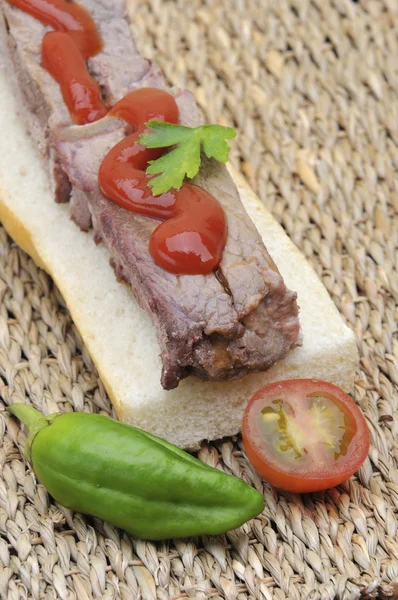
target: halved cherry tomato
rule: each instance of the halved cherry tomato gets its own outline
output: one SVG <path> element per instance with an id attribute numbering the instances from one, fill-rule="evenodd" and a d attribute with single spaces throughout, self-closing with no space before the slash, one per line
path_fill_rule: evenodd
<path id="1" fill-rule="evenodd" d="M 340 388 L 324 381 L 308 379 L 299 379 L 278 382 L 263 387 L 250 399 L 243 418 L 243 441 L 248 458 L 258 473 L 273 486 L 292 492 L 310 492 L 322 490 L 338 485 L 350 477 L 361 466 L 368 454 L 370 442 L 369 430 L 363 415 L 353 400 Z"/>

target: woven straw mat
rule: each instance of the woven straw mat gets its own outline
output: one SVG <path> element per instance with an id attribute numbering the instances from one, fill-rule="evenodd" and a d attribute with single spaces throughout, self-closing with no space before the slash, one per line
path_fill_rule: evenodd
<path id="1" fill-rule="evenodd" d="M 255 475 L 244 455 L 240 438 L 203 446 L 198 458 L 254 484 L 265 495 L 265 513 L 240 529 L 221 536 L 152 543 L 133 539 L 111 525 L 72 513 L 55 504 L 20 455 L 25 439 L 16 422 L 0 412 L 0 598 L 83 600 L 92 598 L 160 600 L 185 598 L 266 599 L 341 599 L 398 597 L 398 406 L 397 279 L 398 185 L 398 0 L 206 0 L 175 1 L 141 0 L 134 11 L 134 33 L 143 55 L 156 59 L 171 83 L 192 89 L 208 120 L 238 128 L 232 159 L 314 267 L 356 336 L 361 358 L 355 385 L 356 397 L 368 420 L 372 443 L 370 455 L 356 476 L 337 488 L 306 496 L 277 493 Z M 4 403 L 29 401 L 44 411 L 89 411 L 113 414 L 108 397 L 55 284 L 0 230 L 0 370 Z"/>

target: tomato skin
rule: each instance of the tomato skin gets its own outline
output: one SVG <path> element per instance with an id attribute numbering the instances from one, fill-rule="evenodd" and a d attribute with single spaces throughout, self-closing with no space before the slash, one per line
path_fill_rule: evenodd
<path id="1" fill-rule="evenodd" d="M 277 382 L 266 386 L 257 391 L 249 402 L 243 417 L 242 436 L 245 449 L 249 460 L 258 474 L 273 486 L 286 491 L 300 493 L 313 492 L 327 489 L 338 485 L 355 473 L 365 460 L 369 451 L 370 441 L 370 434 L 364 417 L 352 398 L 337 386 L 320 380 L 304 379 Z M 256 418 L 272 399 L 283 396 L 286 400 L 294 394 L 305 397 L 309 397 L 322 394 L 341 407 L 355 426 L 355 433 L 349 444 L 347 455 L 340 460 L 332 461 L 321 471 L 316 471 L 310 469 L 306 472 L 298 473 L 294 466 L 290 469 L 278 462 L 267 447 L 266 443 L 257 437 L 253 427 L 253 418 Z"/>

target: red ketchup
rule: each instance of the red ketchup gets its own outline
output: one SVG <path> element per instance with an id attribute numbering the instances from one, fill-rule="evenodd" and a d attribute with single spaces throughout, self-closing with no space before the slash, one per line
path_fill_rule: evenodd
<path id="1" fill-rule="evenodd" d="M 58 32 L 49 32 L 44 35 L 42 43 L 42 65 L 59 84 L 65 102 L 75 123 L 79 125 L 90 123 L 104 117 L 107 113 L 107 109 L 101 100 L 101 92 L 98 84 L 89 74 L 83 57 L 74 41 L 68 33 Z"/>
<path id="2" fill-rule="evenodd" d="M 185 184 L 178 190 L 174 190 L 154 197 L 148 184 L 150 178 L 145 172 L 148 162 L 160 157 L 166 149 L 149 149 L 139 144 L 138 139 L 145 129 L 145 124 L 152 119 L 178 123 L 178 108 L 174 99 L 170 94 L 161 90 L 149 88 L 143 88 L 132 92 L 116 104 L 109 114 L 124 119 L 134 128 L 134 132 L 125 138 L 109 151 L 102 163 L 99 173 L 99 183 L 104 194 L 125 209 L 150 217 L 165 221 L 156 228 L 151 237 L 149 250 L 155 262 L 164 269 L 175 274 L 207 274 L 217 267 L 220 261 L 226 238 L 226 221 L 224 212 L 217 200 L 200 187 L 190 184 Z"/>
<path id="3" fill-rule="evenodd" d="M 53 27 L 54 30 L 66 32 L 72 37 L 79 49 L 83 57 L 87 58 L 96 54 L 102 49 L 103 45 L 102 39 L 97 30 L 94 22 L 91 17 L 85 9 L 77 4 L 66 0 L 6 0 L 11 4 L 36 18 L 44 24 Z"/>

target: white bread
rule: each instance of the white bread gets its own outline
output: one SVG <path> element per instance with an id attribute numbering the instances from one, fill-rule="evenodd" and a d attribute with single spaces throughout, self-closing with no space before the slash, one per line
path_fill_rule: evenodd
<path id="1" fill-rule="evenodd" d="M 17 107 L 4 73 L 0 71 L 0 218 L 9 234 L 43 268 L 52 276 L 63 295 L 75 322 L 96 365 L 120 419 L 149 431 L 183 447 L 194 448 L 204 439 L 210 440 L 234 434 L 240 430 L 243 411 L 248 400 L 257 389 L 266 383 L 287 378 L 308 377 L 323 379 L 337 384 L 349 391 L 352 387 L 358 358 L 353 333 L 346 327 L 326 290 L 313 270 L 239 174 L 229 169 L 240 191 L 243 203 L 290 288 L 297 291 L 304 344 L 266 372 L 248 376 L 238 381 L 215 383 L 188 378 L 175 390 L 165 392 L 160 385 L 161 362 L 155 332 L 149 317 L 138 305 L 128 287 L 117 282 L 105 247 L 95 245 L 92 234 L 82 233 L 70 219 L 68 206 L 55 203 L 36 149 L 17 114 Z"/>

